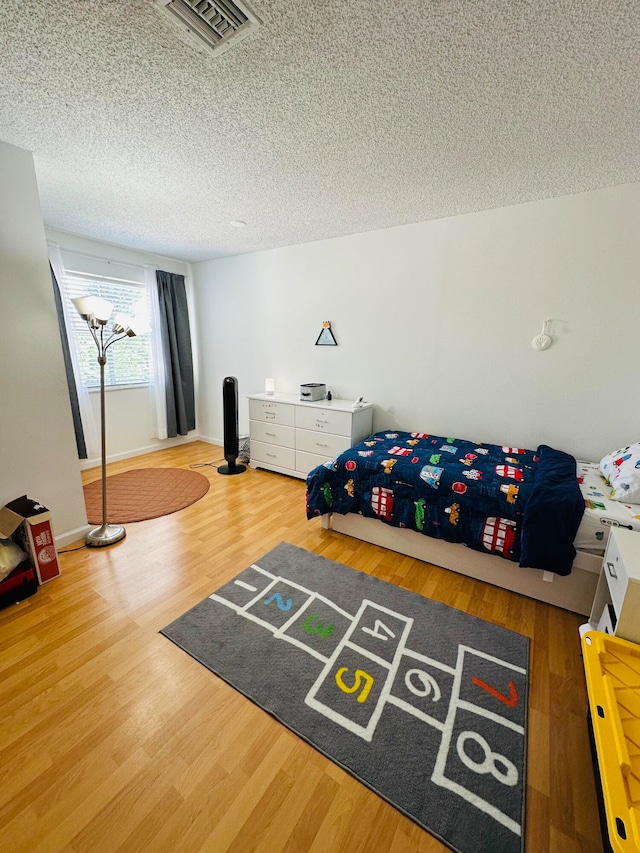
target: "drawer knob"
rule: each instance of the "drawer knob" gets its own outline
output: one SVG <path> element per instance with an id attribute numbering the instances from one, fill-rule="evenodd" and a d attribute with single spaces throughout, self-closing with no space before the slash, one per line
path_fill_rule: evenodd
<path id="1" fill-rule="evenodd" d="M 316 442 L 316 446 L 324 448 L 328 447 L 329 446 L 325 443 Z"/>
<path id="2" fill-rule="evenodd" d="M 614 564 L 611 562 L 607 561 L 607 567 L 609 574 L 613 579 L 617 579 L 617 575 L 614 568 Z"/>
<path id="3" fill-rule="evenodd" d="M 276 454 L 271 453 L 267 452 L 266 455 L 273 458 L 276 458 Z"/>
<path id="4" fill-rule="evenodd" d="M 275 437 L 276 435 L 275 433 L 271 432 L 266 432 L 265 434 L 269 436 L 271 436 Z"/>

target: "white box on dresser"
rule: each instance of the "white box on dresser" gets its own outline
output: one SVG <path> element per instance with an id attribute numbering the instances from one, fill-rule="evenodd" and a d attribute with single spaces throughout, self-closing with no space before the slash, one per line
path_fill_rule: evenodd
<path id="1" fill-rule="evenodd" d="M 354 401 L 338 399 L 311 402 L 301 401 L 297 395 L 279 394 L 273 395 L 257 394 L 248 396 L 249 405 L 251 457 L 250 464 L 252 468 L 262 468 L 304 479 L 311 470 L 369 436 L 372 430 L 373 403 L 364 403 L 354 408 Z"/>
<path id="2" fill-rule="evenodd" d="M 601 630 L 633 642 L 640 643 L 640 533 L 620 528 L 613 528 L 608 540 L 599 580 L 587 628 Z"/>

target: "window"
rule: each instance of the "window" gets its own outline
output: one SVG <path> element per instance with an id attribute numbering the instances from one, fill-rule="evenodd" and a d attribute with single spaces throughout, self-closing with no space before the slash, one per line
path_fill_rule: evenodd
<path id="1" fill-rule="evenodd" d="M 131 316 L 143 314 L 149 316 L 149 297 L 144 283 L 114 279 L 67 270 L 64 281 L 64 294 L 70 308 L 68 315 L 71 319 L 72 327 L 69 331 L 74 337 L 78 351 L 83 384 L 88 388 L 98 388 L 100 383 L 100 369 L 97 360 L 97 349 L 86 323 L 77 313 L 70 299 L 84 295 L 98 296 L 106 299 L 114 305 L 112 317 L 119 312 Z M 117 343 L 108 349 L 105 370 L 105 386 L 112 387 L 149 384 L 152 378 L 150 350 L 150 334 L 146 333 Z M 111 329 L 110 322 L 106 328 Z"/>

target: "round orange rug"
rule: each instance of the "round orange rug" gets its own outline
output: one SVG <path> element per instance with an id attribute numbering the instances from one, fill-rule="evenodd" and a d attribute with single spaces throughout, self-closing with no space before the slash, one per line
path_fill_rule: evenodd
<path id="1" fill-rule="evenodd" d="M 172 468 L 149 468 L 145 469 L 135 469 L 107 477 L 107 523 L 120 524 L 146 520 L 173 513 L 194 503 L 203 497 L 209 489 L 209 480 L 203 475 L 192 470 Z M 101 479 L 84 486 L 84 494 L 89 524 L 102 524 L 102 492 Z"/>

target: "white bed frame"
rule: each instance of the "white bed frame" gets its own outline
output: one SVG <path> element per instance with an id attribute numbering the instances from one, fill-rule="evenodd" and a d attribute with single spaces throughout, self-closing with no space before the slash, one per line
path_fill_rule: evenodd
<path id="1" fill-rule="evenodd" d="M 411 530 L 393 527 L 374 519 L 351 513 L 346 515 L 330 514 L 321 516 L 323 527 L 480 580 L 583 615 L 590 614 L 602 563 L 602 557 L 578 551 L 570 576 L 561 576 L 531 568 L 522 568 L 513 563 L 496 556 L 479 552 L 459 544 L 448 543 Z"/>

